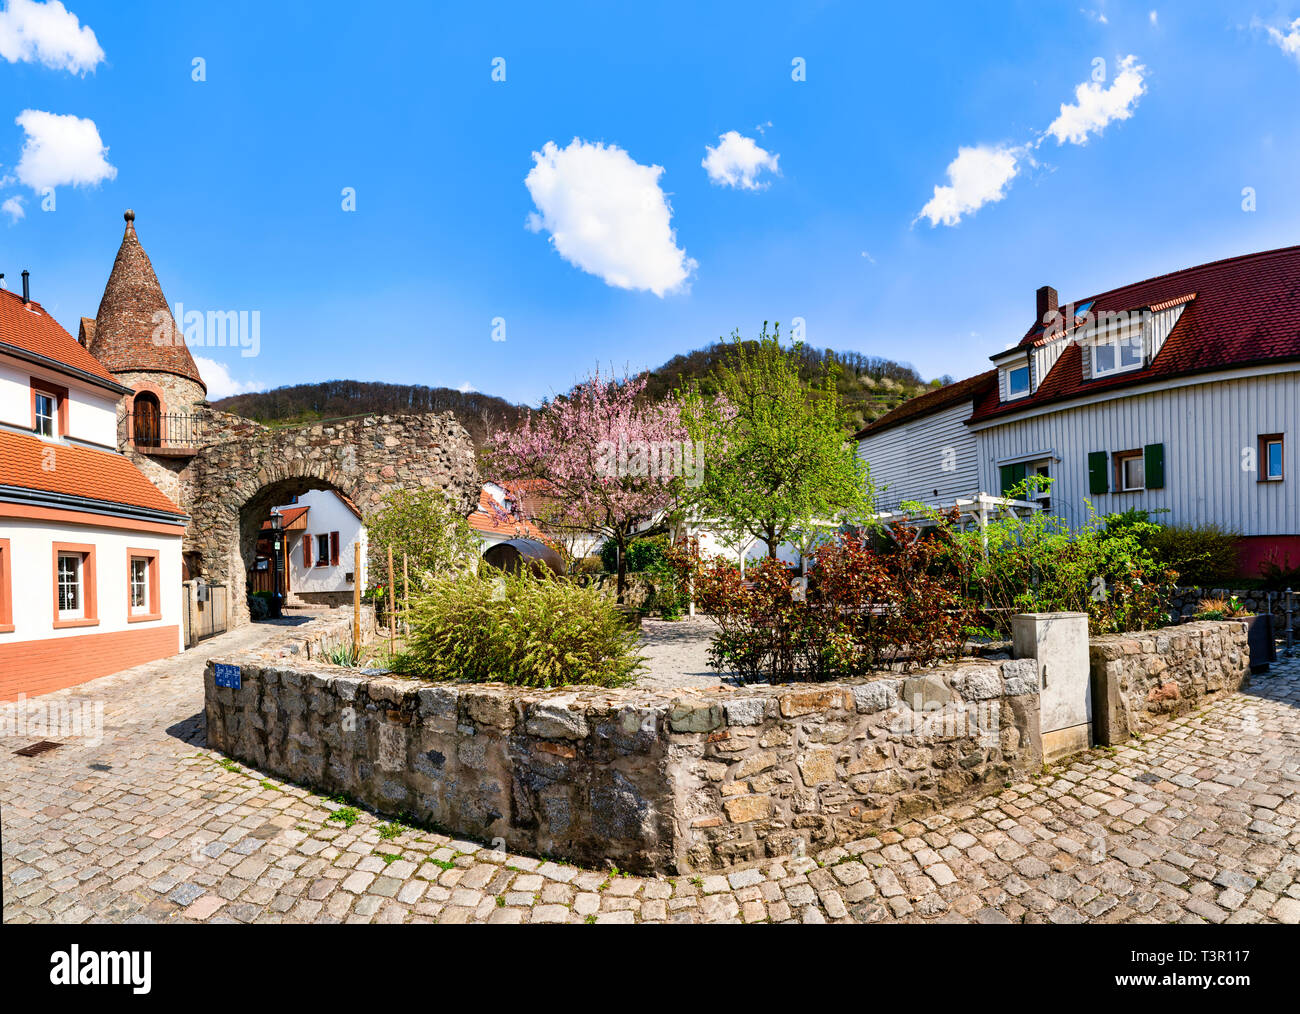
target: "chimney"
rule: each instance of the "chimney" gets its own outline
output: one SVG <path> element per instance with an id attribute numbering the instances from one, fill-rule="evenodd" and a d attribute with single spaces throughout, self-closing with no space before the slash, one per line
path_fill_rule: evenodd
<path id="1" fill-rule="evenodd" d="M 29 277 L 30 273 L 28 270 L 24 270 L 21 275 L 22 279 L 22 299 L 24 306 L 31 303 L 30 292 Z"/>
<path id="2" fill-rule="evenodd" d="M 1038 323 L 1045 323 L 1047 316 L 1058 310 L 1058 293 L 1052 286 L 1041 286 L 1036 293 L 1036 310 Z"/>

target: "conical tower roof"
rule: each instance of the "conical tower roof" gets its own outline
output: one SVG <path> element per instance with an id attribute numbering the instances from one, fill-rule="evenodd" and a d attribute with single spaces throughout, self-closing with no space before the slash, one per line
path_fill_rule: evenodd
<path id="1" fill-rule="evenodd" d="M 187 347 L 182 332 L 176 325 L 149 258 L 140 243 L 134 225 L 134 211 L 125 212 L 125 232 L 96 315 L 89 351 L 113 373 L 140 372 L 164 372 L 186 377 L 207 390 Z"/>

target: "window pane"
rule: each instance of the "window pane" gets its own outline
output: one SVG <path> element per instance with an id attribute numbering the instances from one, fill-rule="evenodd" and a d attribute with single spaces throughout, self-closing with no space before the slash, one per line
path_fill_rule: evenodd
<path id="1" fill-rule="evenodd" d="M 1269 478 L 1282 478 L 1282 459 L 1283 445 L 1282 441 L 1270 441 L 1267 446 L 1267 464 L 1268 470 L 1267 474 Z"/>
<path id="2" fill-rule="evenodd" d="M 142 558 L 133 558 L 131 562 L 131 580 L 130 597 L 131 607 L 137 609 L 146 609 L 148 605 L 148 561 Z"/>
<path id="3" fill-rule="evenodd" d="M 1120 351 L 1120 366 L 1125 367 L 1132 367 L 1141 364 L 1141 338 L 1139 334 L 1130 338 L 1124 339 L 1119 343 Z"/>
<path id="4" fill-rule="evenodd" d="M 60 611 L 74 611 L 80 609 L 80 557 L 61 554 L 58 565 L 58 594 Z"/>
<path id="5" fill-rule="evenodd" d="M 37 394 L 35 398 L 36 432 L 41 435 L 50 436 L 54 435 L 54 424 L 55 408 L 54 399 L 47 395 Z"/>
<path id="6" fill-rule="evenodd" d="M 1124 459 L 1123 468 L 1124 485 L 1126 489 L 1140 489 L 1144 487 L 1144 462 L 1140 456 Z"/>
<path id="7" fill-rule="evenodd" d="M 1108 344 L 1098 344 L 1093 347 L 1093 359 L 1094 373 L 1105 373 L 1115 369 L 1115 350 L 1113 346 Z"/>
<path id="8" fill-rule="evenodd" d="M 1027 366 L 1009 371 L 1009 394 L 1016 395 L 1027 393 L 1029 389 L 1029 370 Z"/>

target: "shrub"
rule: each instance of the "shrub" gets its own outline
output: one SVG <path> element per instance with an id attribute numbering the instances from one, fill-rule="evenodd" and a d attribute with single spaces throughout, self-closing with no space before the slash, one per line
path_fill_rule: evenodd
<path id="1" fill-rule="evenodd" d="M 255 622 L 264 620 L 268 618 L 270 610 L 268 602 L 268 598 L 260 594 L 256 594 L 248 596 L 248 606 L 251 621 Z"/>
<path id="2" fill-rule="evenodd" d="M 1146 542 L 1157 561 L 1165 567 L 1178 572 L 1180 583 L 1190 586 L 1205 587 L 1218 586 L 1236 576 L 1238 561 L 1238 535 L 1213 524 L 1191 527 L 1156 526 Z"/>
<path id="3" fill-rule="evenodd" d="M 875 550 L 862 534 L 848 534 L 817 549 L 804 592 L 788 567 L 774 558 L 761 559 L 742 579 L 738 567 L 720 558 L 704 561 L 688 553 L 673 556 L 695 581 L 697 601 L 719 626 L 709 653 L 713 666 L 733 670 L 744 679 L 836 678 L 867 672 L 887 664 L 905 669 L 958 655 L 970 614 L 960 599 L 958 583 L 937 564 L 941 550 L 939 539 L 900 527 L 891 530 L 892 546 Z"/>
<path id="4" fill-rule="evenodd" d="M 640 573 L 650 570 L 663 559 L 668 543 L 667 537 L 662 535 L 653 537 L 639 537 L 632 539 L 628 545 L 625 573 Z M 601 547 L 600 557 L 605 570 L 610 573 L 617 573 L 617 544 L 611 539 L 607 539 Z"/>
<path id="5" fill-rule="evenodd" d="M 1300 567 L 1292 566 L 1290 554 L 1283 554 L 1279 560 L 1278 552 L 1274 548 L 1259 565 L 1263 588 L 1272 591 L 1279 591 L 1300 586 Z"/>
<path id="6" fill-rule="evenodd" d="M 1010 631 L 1010 617 L 1018 612 L 1087 611 L 1093 634 L 1146 629 L 1168 622 L 1168 602 L 1177 574 L 1164 567 L 1147 544 L 1160 528 L 1132 512 L 1100 520 L 1088 503 L 1088 520 L 1075 532 L 1062 518 L 1041 512 L 992 519 L 984 529 L 959 530 L 952 518 L 930 517 L 945 530 L 950 566 L 963 582 L 965 596 L 983 615 L 983 622 L 1005 635 Z M 1034 479 L 1011 490 L 1010 496 L 1023 499 Z"/>
<path id="7" fill-rule="evenodd" d="M 384 497 L 377 511 L 366 518 L 371 558 L 375 562 L 385 558 L 388 548 L 392 550 L 400 582 L 403 554 L 407 559 L 409 579 L 412 589 L 422 588 L 437 576 L 474 566 L 479 558 L 479 545 L 465 517 L 456 512 L 445 495 L 437 490 L 416 490 L 394 489 Z M 372 571 L 384 573 L 377 565 Z"/>
<path id="8" fill-rule="evenodd" d="M 552 687 L 577 684 L 613 686 L 632 681 L 643 660 L 634 650 L 638 635 L 627 626 L 617 607 L 595 591 L 569 581 L 523 573 L 498 576 L 468 574 L 435 579 L 425 592 L 413 598 L 408 649 L 392 661 L 393 671 L 423 678 Z"/>

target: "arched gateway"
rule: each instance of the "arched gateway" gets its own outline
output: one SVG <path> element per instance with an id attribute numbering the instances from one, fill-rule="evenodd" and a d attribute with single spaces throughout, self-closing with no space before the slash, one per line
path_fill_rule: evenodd
<path id="1" fill-rule="evenodd" d="M 188 575 L 230 587 L 230 625 L 249 621 L 244 592 L 246 572 L 255 562 L 257 530 L 272 507 L 312 489 L 331 489 L 347 495 L 366 516 L 387 491 L 397 488 L 440 489 L 467 515 L 478 502 L 480 487 L 471 437 L 450 413 L 376 416 L 271 429 L 244 418 L 212 409 L 183 334 L 176 326 L 149 259 L 136 236 L 133 212 L 127 211 L 125 233 L 96 317 L 81 319 L 81 340 L 135 395 L 119 404 L 118 445 L 161 490 L 190 514 L 184 545 Z"/>

